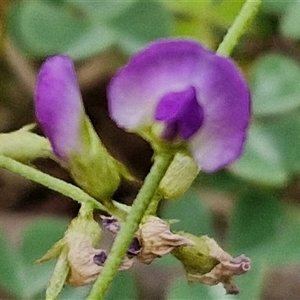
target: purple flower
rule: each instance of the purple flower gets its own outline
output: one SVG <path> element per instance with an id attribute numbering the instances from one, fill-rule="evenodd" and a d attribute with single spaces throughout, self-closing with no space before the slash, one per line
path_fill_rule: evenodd
<path id="1" fill-rule="evenodd" d="M 44 132 L 50 141 L 55 154 L 63 160 L 67 160 L 71 152 L 80 152 L 82 147 L 82 132 L 81 128 L 85 114 L 80 92 L 73 63 L 71 59 L 67 56 L 60 55 L 50 57 L 45 61 L 41 68 L 37 78 L 37 82 L 35 94 L 35 101 L 36 117 Z"/>
<path id="2" fill-rule="evenodd" d="M 155 122 L 163 124 L 163 130 L 160 137 L 168 141 L 186 141 L 189 149 L 197 163 L 204 171 L 212 172 L 232 162 L 239 157 L 242 151 L 250 116 L 250 94 L 246 83 L 240 71 L 230 59 L 219 56 L 203 47 L 195 41 L 188 40 L 169 39 L 155 42 L 134 56 L 125 67 L 120 70 L 111 81 L 108 92 L 110 114 L 119 126 L 132 131 L 150 126 Z"/>
<path id="3" fill-rule="evenodd" d="M 42 66 L 37 79 L 37 84 L 35 94 L 35 107 L 37 119 L 43 130 L 50 142 L 54 152 L 64 167 L 68 169 L 74 180 L 80 187 L 92 196 L 100 200 L 105 201 L 111 197 L 118 187 L 121 181 L 120 170 L 122 167 L 108 152 L 100 140 L 89 119 L 85 112 L 74 67 L 72 60 L 67 56 L 59 55 L 48 58 Z"/>

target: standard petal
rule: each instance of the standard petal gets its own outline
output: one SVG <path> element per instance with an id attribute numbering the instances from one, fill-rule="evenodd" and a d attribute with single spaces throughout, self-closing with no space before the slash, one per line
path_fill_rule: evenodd
<path id="1" fill-rule="evenodd" d="M 151 124 L 156 106 L 162 97 L 171 92 L 180 92 L 186 90 L 190 87 L 194 77 L 197 72 L 201 72 L 201 65 L 205 63 L 206 57 L 213 54 L 205 49 L 196 42 L 189 40 L 182 40 L 170 39 L 168 40 L 163 40 L 150 44 L 151 45 L 133 57 L 126 66 L 119 71 L 112 80 L 108 89 L 109 107 L 111 117 L 115 120 L 118 125 L 129 130 L 139 127 Z"/>
<path id="2" fill-rule="evenodd" d="M 218 56 L 212 56 L 208 67 L 203 75 L 198 81 L 197 88 L 200 104 L 204 111 L 204 121 L 201 128 L 191 140 L 190 145 L 194 157 L 200 167 L 205 171 L 212 172 L 217 170 L 232 162 L 240 156 L 246 136 L 246 131 L 250 118 L 250 94 L 245 80 L 233 62 L 226 58 Z"/>
<path id="3" fill-rule="evenodd" d="M 35 107 L 37 119 L 45 134 L 51 142 L 55 154 L 64 160 L 66 160 L 70 151 L 75 152 L 79 152 L 81 145 L 81 127 L 84 114 L 84 109 L 73 63 L 68 56 L 59 55 L 53 56 L 47 59 L 42 66 L 38 75 L 35 96 Z"/>

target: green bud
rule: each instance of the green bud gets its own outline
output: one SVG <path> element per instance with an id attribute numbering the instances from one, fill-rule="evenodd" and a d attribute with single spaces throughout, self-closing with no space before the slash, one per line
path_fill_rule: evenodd
<path id="1" fill-rule="evenodd" d="M 79 186 L 93 197 L 104 200 L 110 199 L 113 194 L 119 186 L 121 179 L 119 164 L 108 152 L 100 140 L 88 118 L 85 118 L 85 121 L 83 122 L 82 135 L 83 148 L 80 152 L 70 153 L 70 158 L 67 163 L 67 166 L 70 171 L 72 176 Z"/>
<path id="2" fill-rule="evenodd" d="M 199 172 L 199 168 L 192 157 L 184 152 L 179 152 L 175 155 L 174 159 L 168 169 L 159 186 L 160 192 L 164 198 L 171 199 L 177 198 L 183 195 L 189 188 Z"/>
<path id="3" fill-rule="evenodd" d="M 193 246 L 180 246 L 174 249 L 172 253 L 177 259 L 181 261 L 188 275 L 189 274 L 205 274 L 211 271 L 219 262 L 216 258 L 211 255 L 210 250 L 208 243 L 209 237 L 205 236 L 198 237 L 188 233 L 184 232 L 179 232 L 179 234 L 185 236 L 191 240 L 196 244 Z"/>
<path id="4" fill-rule="evenodd" d="M 101 239 L 101 228 L 98 223 L 93 218 L 93 214 L 92 209 L 90 212 L 84 213 L 79 214 L 79 216 L 72 220 L 67 231 L 65 235 L 65 239 L 67 237 L 71 243 L 73 238 L 75 239 L 83 234 L 86 238 L 90 239 L 93 247 L 96 247 L 99 243 Z M 71 238 L 69 237 L 72 236 Z"/>
<path id="5" fill-rule="evenodd" d="M 37 158 L 42 157 L 49 157 L 52 152 L 51 147 L 49 141 L 45 138 L 33 133 L 29 131 L 34 126 L 30 125 L 22 128 L 16 131 L 9 133 L 4 133 L 0 134 L 0 154 L 14 159 L 21 162 L 29 162 Z"/>

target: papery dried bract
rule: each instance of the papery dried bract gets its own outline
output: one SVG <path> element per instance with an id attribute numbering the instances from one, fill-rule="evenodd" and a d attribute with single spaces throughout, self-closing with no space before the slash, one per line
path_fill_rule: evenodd
<path id="1" fill-rule="evenodd" d="M 168 223 L 158 218 L 150 215 L 144 223 L 140 225 L 136 236 L 140 243 L 141 247 L 141 252 L 137 256 L 138 260 L 143 263 L 150 264 L 155 258 L 159 258 L 171 252 L 175 248 L 179 246 L 186 245 L 194 245 L 194 242 L 188 238 L 171 232 Z"/>

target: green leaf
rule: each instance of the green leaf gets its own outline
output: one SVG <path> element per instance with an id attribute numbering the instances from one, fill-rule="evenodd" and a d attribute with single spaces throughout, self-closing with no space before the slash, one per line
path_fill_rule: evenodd
<path id="1" fill-rule="evenodd" d="M 119 272 L 115 278 L 114 279 L 107 293 L 104 298 L 104 300 L 131 300 L 138 299 L 138 295 L 137 290 L 136 283 L 134 279 L 133 274 L 130 272 Z"/>
<path id="2" fill-rule="evenodd" d="M 117 36 L 117 44 L 125 51 L 131 53 L 136 51 L 143 47 L 147 43 L 156 39 L 169 36 L 170 35 L 172 26 L 172 15 L 165 8 L 162 4 L 157 1 L 149 1 L 139 0 L 129 7 L 125 12 L 109 22 L 108 26 L 116 32 Z"/>
<path id="3" fill-rule="evenodd" d="M 68 55 L 77 60 L 81 60 L 86 59 L 95 55 L 103 51 L 104 51 L 110 47 L 115 44 L 117 37 L 116 33 L 110 28 L 104 25 L 101 27 L 94 27 L 90 28 L 87 32 L 76 39 L 71 43 L 66 48 L 64 52 Z"/>
<path id="4" fill-rule="evenodd" d="M 262 1 L 262 11 L 268 13 L 279 15 L 281 15 L 287 8 L 289 6 L 292 4 L 292 1 L 279 1 L 269 0 L 266 0 Z"/>
<path id="5" fill-rule="evenodd" d="M 212 234 L 213 230 L 212 214 L 199 197 L 193 190 L 189 190 L 184 196 L 177 200 L 170 200 L 165 202 L 163 206 L 160 214 L 162 218 L 171 220 L 173 219 L 181 221 L 171 225 L 172 230 L 176 231 L 182 230 L 197 235 L 201 235 Z"/>
<path id="6" fill-rule="evenodd" d="M 106 0 L 96 1 L 83 1 L 65 0 L 72 8 L 77 10 L 84 14 L 86 18 L 92 21 L 90 22 L 101 24 L 105 24 L 106 21 L 116 17 L 122 13 L 132 5 L 132 4 L 138 0 L 115 1 Z"/>
<path id="7" fill-rule="evenodd" d="M 253 98 L 253 110 L 255 115 L 270 115 L 286 113 L 300 107 L 300 68 L 296 62 L 289 58 L 282 55 L 274 54 L 268 54 L 257 60 L 253 69 L 253 73 L 251 83 Z"/>
<path id="8" fill-rule="evenodd" d="M 263 243 L 267 243 L 273 239 L 280 225 L 284 214 L 283 207 L 277 198 L 265 192 L 249 190 L 242 195 L 241 195 L 235 204 L 229 224 L 229 239 L 231 248 L 238 253 L 244 253 L 246 249 L 253 248 Z"/>
<path id="9" fill-rule="evenodd" d="M 63 289 L 61 293 L 59 295 L 58 300 L 62 300 L 81 299 L 86 299 L 90 291 L 92 286 L 91 285 L 80 287 L 74 287 L 67 285 L 63 288 Z"/>
<path id="10" fill-rule="evenodd" d="M 45 289 L 49 280 L 54 267 L 55 261 L 39 264 L 34 264 L 35 261 L 46 253 L 53 244 L 63 237 L 64 233 L 67 228 L 67 221 L 57 218 L 40 218 L 29 224 L 24 230 L 22 234 L 23 239 L 19 251 L 20 255 L 24 264 L 25 273 L 22 282 L 24 286 L 23 291 L 23 296 L 27 298 L 31 298 Z"/>
<path id="11" fill-rule="evenodd" d="M 23 239 L 19 250 L 23 257 L 25 262 L 32 264 L 49 250 L 53 244 L 63 237 L 68 225 L 67 221 L 60 218 L 52 218 L 48 217 L 38 219 L 29 224 L 24 230 L 22 234 Z"/>
<path id="12" fill-rule="evenodd" d="M 107 300 L 131 300 L 138 299 L 137 294 L 137 290 L 133 275 L 131 272 L 119 272 L 113 281 L 104 299 Z M 80 299 L 85 299 L 88 295 L 92 287 L 92 285 L 81 287 L 76 287 L 66 286 L 62 291 L 58 298 L 59 300 Z"/>
<path id="13" fill-rule="evenodd" d="M 11 6 L 8 28 L 10 35 L 18 47 L 19 47 L 28 54 L 44 56 L 56 53 L 62 53 L 66 47 L 86 31 L 88 24 L 86 20 L 78 15 L 73 11 L 69 9 L 66 5 L 55 5 L 45 1 L 24 1 Z"/>
<path id="14" fill-rule="evenodd" d="M 264 282 L 265 277 L 268 266 L 266 262 L 262 256 L 258 255 L 252 255 L 248 252 L 245 254 L 250 256 L 252 262 L 250 271 L 240 276 L 235 276 L 233 279 L 237 285 L 239 289 L 240 293 L 233 298 L 239 300 L 261 299 L 261 289 Z"/>
<path id="15" fill-rule="evenodd" d="M 214 300 L 214 299 L 210 294 L 208 288 L 204 285 L 197 283 L 188 283 L 186 278 L 179 278 L 172 283 L 167 293 L 166 299 L 169 300 L 184 300 L 182 299 L 197 300 L 201 299 L 210 300 Z"/>
<path id="16" fill-rule="evenodd" d="M 299 20 L 300 16 L 300 4 L 299 0 L 294 2 L 290 2 L 290 3 L 285 12 L 281 20 L 280 25 L 281 33 L 286 36 L 293 39 L 300 39 L 300 24 Z"/>
<path id="17" fill-rule="evenodd" d="M 23 265 L 21 259 L 16 251 L 11 246 L 8 242 L 7 238 L 5 236 L 4 232 L 0 229 L 0 264 L 1 268 L 0 277 L 0 286 L 15 296 L 19 298 L 23 296 L 24 283 L 22 281 L 23 269 Z"/>
<path id="18" fill-rule="evenodd" d="M 240 178 L 236 176 L 231 172 L 225 169 L 218 172 L 207 174 L 209 173 L 200 172 L 193 184 L 197 187 L 201 188 L 203 186 L 208 187 L 215 190 L 224 191 L 235 192 L 245 185 L 245 182 Z"/>
<path id="19" fill-rule="evenodd" d="M 281 152 L 278 148 L 277 142 L 273 134 L 276 134 L 272 128 L 268 128 L 260 124 L 253 124 L 250 128 L 244 152 L 242 157 L 230 167 L 230 170 L 240 177 L 251 181 L 258 184 L 280 187 L 284 186 L 287 182 L 289 173 L 285 166 L 283 156 Z"/>
<path id="20" fill-rule="evenodd" d="M 71 1 L 67 0 L 58 2 L 54 1 L 22 1 L 11 5 L 8 20 L 8 30 L 9 34 L 19 48 L 27 54 L 35 56 L 45 56 L 56 53 L 63 53 L 71 55 L 73 59 L 84 59 L 101 52 L 114 45 L 118 45 L 123 50 L 130 53 L 136 51 L 152 40 L 170 35 L 172 23 L 172 16 L 162 4 L 156 1 L 133 0 L 120 2 L 102 1 L 95 2 L 87 1 Z"/>
<path id="21" fill-rule="evenodd" d="M 280 152 L 286 169 L 288 170 L 291 175 L 297 172 L 298 174 L 300 171 L 300 118 L 300 114 L 296 113 L 280 119 L 270 123 L 266 125 L 266 126 L 276 142 L 278 151 Z"/>

